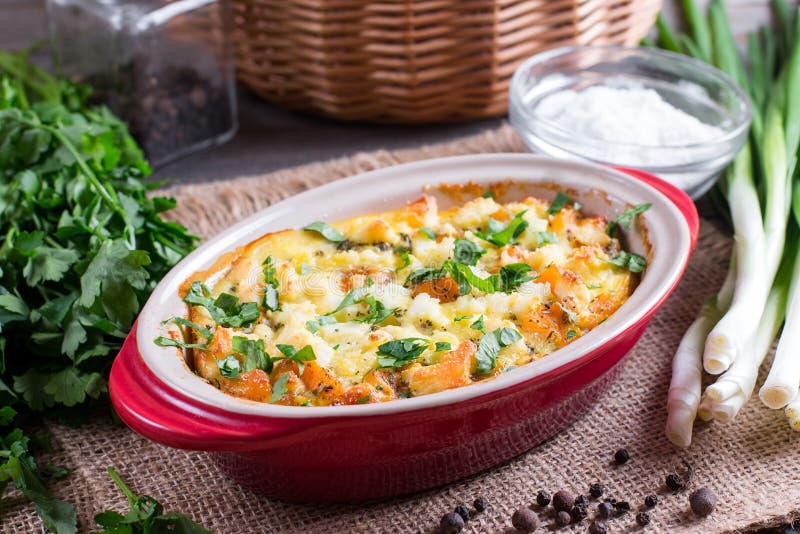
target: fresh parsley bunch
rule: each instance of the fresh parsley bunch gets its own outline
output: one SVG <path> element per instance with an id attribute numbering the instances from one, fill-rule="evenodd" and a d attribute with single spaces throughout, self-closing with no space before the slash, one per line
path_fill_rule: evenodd
<path id="1" fill-rule="evenodd" d="M 127 129 L 108 109 L 87 104 L 88 88 L 51 76 L 30 64 L 24 56 L 0 52 L 0 402 L 22 402 L 31 409 L 68 417 L 87 412 L 72 409 L 106 394 L 106 377 L 112 361 L 145 300 L 161 277 L 194 247 L 197 238 L 176 223 L 164 221 L 159 214 L 175 206 L 173 199 L 147 196 L 158 184 L 142 181 L 152 171 Z"/>

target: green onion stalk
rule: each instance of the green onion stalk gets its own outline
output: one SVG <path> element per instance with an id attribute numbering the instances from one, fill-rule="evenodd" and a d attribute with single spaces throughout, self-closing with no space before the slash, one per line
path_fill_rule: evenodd
<path id="1" fill-rule="evenodd" d="M 732 77 L 748 93 L 753 103 L 753 120 L 748 140 L 717 186 L 729 209 L 735 241 L 729 272 L 719 293 L 706 304 L 679 344 L 673 363 L 673 375 L 668 398 L 667 437 L 682 448 L 690 445 L 694 418 L 731 421 L 754 392 L 759 370 L 785 318 L 786 324 L 771 372 L 759 393 L 763 402 L 772 408 L 786 408 L 786 416 L 800 430 L 800 404 L 795 399 L 800 388 L 800 358 L 794 354 L 800 343 L 800 260 L 797 256 L 798 232 L 790 218 L 797 156 L 800 143 L 800 47 L 798 43 L 800 17 L 782 0 L 772 2 L 776 21 L 774 30 L 766 27 L 748 37 L 746 62 L 741 59 L 723 0 L 713 0 L 704 15 L 693 0 L 682 1 L 688 34 L 676 34 L 660 16 L 657 22 L 658 46 L 711 63 Z M 719 378 L 701 394 L 703 371 Z"/>

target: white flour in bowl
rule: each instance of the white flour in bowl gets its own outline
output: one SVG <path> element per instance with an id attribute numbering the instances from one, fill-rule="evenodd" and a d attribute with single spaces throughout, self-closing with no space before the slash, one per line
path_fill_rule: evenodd
<path id="1" fill-rule="evenodd" d="M 693 116 L 669 104 L 655 90 L 642 87 L 619 88 L 600 86 L 593 86 L 581 91 L 567 90 L 549 95 L 541 100 L 535 109 L 538 115 L 574 135 L 577 143 L 572 149 L 583 156 L 602 161 L 641 165 L 642 166 L 681 163 L 681 154 L 677 147 L 684 145 L 701 144 L 723 136 L 724 130 L 704 123 Z M 669 162 L 664 161 L 663 150 L 651 151 L 641 147 L 657 147 L 662 149 L 670 146 L 677 148 L 669 154 Z M 595 144 L 581 144 L 579 138 L 604 142 Z M 629 146 L 614 146 L 611 142 Z"/>

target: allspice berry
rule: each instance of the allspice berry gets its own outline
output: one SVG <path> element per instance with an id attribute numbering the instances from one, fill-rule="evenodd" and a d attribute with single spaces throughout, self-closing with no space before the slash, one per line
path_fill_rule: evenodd
<path id="1" fill-rule="evenodd" d="M 535 531 L 539 524 L 539 520 L 537 514 L 526 506 L 515 511 L 512 517 L 512 524 L 514 528 L 521 532 L 528 533 Z"/>
<path id="2" fill-rule="evenodd" d="M 556 524 L 561 527 L 566 526 L 570 524 L 572 520 L 571 513 L 564 511 L 559 511 L 556 517 Z"/>
<path id="3" fill-rule="evenodd" d="M 569 512 L 574 505 L 575 500 L 572 494 L 565 490 L 560 490 L 553 495 L 552 502 L 553 506 L 556 511 L 564 511 Z"/>
<path id="4" fill-rule="evenodd" d="M 704 487 L 693 492 L 690 497 L 690 505 L 693 512 L 700 517 L 705 517 L 712 513 L 717 503 L 717 496 L 710 488 Z"/>

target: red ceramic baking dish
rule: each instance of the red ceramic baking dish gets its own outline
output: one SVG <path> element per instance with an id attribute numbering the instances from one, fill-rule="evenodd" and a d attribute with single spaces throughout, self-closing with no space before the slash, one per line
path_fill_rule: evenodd
<path id="1" fill-rule="evenodd" d="M 307 501 L 348 501 L 385 498 L 437 486 L 497 465 L 541 443 L 580 417 L 622 370 L 621 362 L 680 279 L 697 239 L 698 219 L 693 202 L 678 189 L 648 174 L 521 154 L 503 154 L 455 157 L 417 162 L 357 175 L 295 196 L 246 219 L 206 243 L 175 267 L 155 289 L 112 367 L 109 392 L 118 414 L 133 430 L 157 442 L 178 448 L 207 451 L 220 469 L 242 484 L 276 498 Z M 546 357 L 510 371 L 493 380 L 434 394 L 376 404 L 322 407 L 294 407 L 259 403 L 227 396 L 192 373 L 176 349 L 156 346 L 152 341 L 166 330 L 161 321 L 187 313 L 177 288 L 192 272 L 209 267 L 217 257 L 270 231 L 301 226 L 315 220 L 337 220 L 365 213 L 396 208 L 418 197 L 426 186 L 472 182 L 483 184 L 512 179 L 505 200 L 529 194 L 552 198 L 556 187 L 582 202 L 587 213 L 614 217 L 631 204 L 652 203 L 639 225 L 626 234 L 626 248 L 648 257 L 648 265 L 636 290 L 617 312 L 586 335 Z M 434 187 L 429 190 L 444 208 L 453 201 Z"/>

